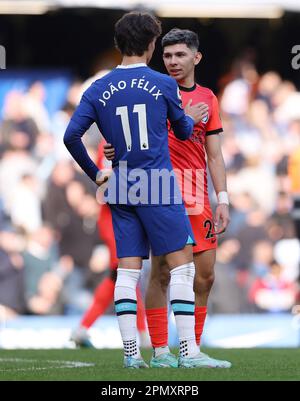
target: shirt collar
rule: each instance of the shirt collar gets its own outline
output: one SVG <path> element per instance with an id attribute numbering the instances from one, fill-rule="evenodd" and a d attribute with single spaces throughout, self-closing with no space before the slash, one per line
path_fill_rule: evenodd
<path id="1" fill-rule="evenodd" d="M 119 65 L 115 68 L 124 69 L 135 68 L 142 67 L 146 67 L 148 66 L 144 63 L 138 63 L 134 64 L 124 65 Z"/>
<path id="2" fill-rule="evenodd" d="M 187 92 L 191 92 L 195 90 L 196 88 L 196 83 L 191 87 L 189 88 L 178 85 L 181 92 L 182 91 Z"/>

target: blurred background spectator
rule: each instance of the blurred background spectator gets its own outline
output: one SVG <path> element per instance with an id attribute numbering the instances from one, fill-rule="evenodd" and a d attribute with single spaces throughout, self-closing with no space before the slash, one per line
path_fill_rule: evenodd
<path id="1" fill-rule="evenodd" d="M 84 88 L 82 81 L 91 76 L 102 75 L 119 63 L 119 56 L 113 48 L 111 33 L 114 22 L 118 19 L 120 11 L 104 10 L 87 14 L 66 13 L 60 21 L 59 13 L 37 17 L 34 23 L 29 17 L 19 29 L 27 28 L 36 47 L 27 42 L 28 54 L 15 52 L 14 63 L 27 68 L 20 72 L 1 76 L 0 101 L 0 306 L 8 317 L 23 313 L 43 315 L 82 313 L 91 302 L 93 290 L 107 273 L 109 258 L 108 250 L 99 237 L 96 224 L 100 207 L 96 201 L 96 188 L 73 162 L 63 143 L 63 134 Z M 216 267 L 216 279 L 210 299 L 210 313 L 240 313 L 289 311 L 299 298 L 300 226 L 300 87 L 299 72 L 292 71 L 286 50 L 299 32 L 299 15 L 292 14 L 278 20 L 240 19 L 163 19 L 164 32 L 176 26 L 195 30 L 199 35 L 204 58 L 196 72 L 198 82 L 212 88 L 218 96 L 223 125 L 222 146 L 228 177 L 228 186 L 231 203 L 231 222 L 226 233 L 220 236 Z M 86 39 L 95 31 L 99 40 L 90 48 L 86 47 L 88 40 L 70 42 L 60 29 L 54 32 L 52 18 L 58 22 L 73 21 L 70 27 L 75 36 L 79 22 Z M 96 161 L 100 136 L 94 125 L 84 139 L 91 157 Z M 45 26 L 45 30 L 51 26 L 51 35 L 45 37 L 41 45 L 34 33 Z M 152 66 L 163 71 L 159 45 L 154 57 Z M 12 47 L 16 46 L 1 28 L 2 14 L 0 20 L 0 32 Z M 36 72 L 26 67 L 48 67 L 47 71 Z M 51 46 L 57 57 L 48 56 Z M 286 39 L 278 42 L 273 43 L 273 37 Z M 7 19 L 7 27 L 16 20 Z M 214 203 L 215 195 L 211 191 L 210 196 Z M 55 70 L 67 66 L 68 70 Z M 99 14 L 103 24 L 99 25 Z"/>
<path id="2" fill-rule="evenodd" d="M 22 257 L 22 253 L 25 247 L 25 243 L 23 237 L 11 226 L 0 228 L 0 311 L 1 309 L 0 317 L 0 321 L 12 318 L 18 315 L 26 312 L 24 276 L 24 261 Z"/>

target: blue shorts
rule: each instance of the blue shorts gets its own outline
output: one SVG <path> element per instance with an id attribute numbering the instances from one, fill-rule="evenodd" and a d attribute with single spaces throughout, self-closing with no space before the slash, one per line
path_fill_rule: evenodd
<path id="1" fill-rule="evenodd" d="M 180 203 L 175 205 L 138 206 L 118 205 L 109 205 L 111 209 L 118 258 L 131 257 L 136 257 L 149 258 L 150 247 L 154 256 L 158 256 L 170 253 L 182 249 L 188 244 L 195 244 L 193 233 L 189 219 L 185 212 L 185 207 Z"/>

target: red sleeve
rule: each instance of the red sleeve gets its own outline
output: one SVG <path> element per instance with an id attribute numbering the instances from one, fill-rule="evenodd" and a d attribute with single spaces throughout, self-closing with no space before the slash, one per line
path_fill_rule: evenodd
<path id="1" fill-rule="evenodd" d="M 218 134 L 219 133 L 223 131 L 222 124 L 220 117 L 218 101 L 215 95 L 213 93 L 212 102 L 212 106 L 211 115 L 208 122 L 206 126 L 206 135 Z"/>

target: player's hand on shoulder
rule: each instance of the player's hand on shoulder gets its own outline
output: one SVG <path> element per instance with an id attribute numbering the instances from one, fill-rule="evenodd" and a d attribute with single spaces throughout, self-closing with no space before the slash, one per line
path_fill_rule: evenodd
<path id="1" fill-rule="evenodd" d="M 104 145 L 104 155 L 107 160 L 113 160 L 115 156 L 115 150 L 113 146 L 109 143 L 108 143 Z"/>
<path id="2" fill-rule="evenodd" d="M 200 102 L 194 105 L 192 105 L 192 99 L 190 99 L 184 110 L 185 110 L 185 113 L 193 118 L 196 124 L 198 123 L 204 118 L 208 115 L 208 106 L 206 103 L 202 102 Z"/>

